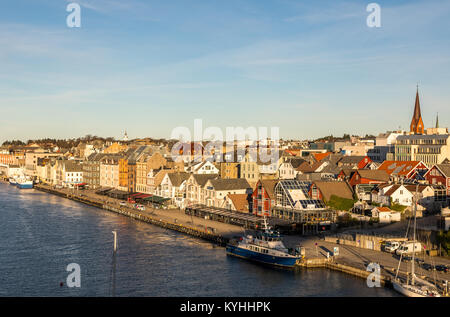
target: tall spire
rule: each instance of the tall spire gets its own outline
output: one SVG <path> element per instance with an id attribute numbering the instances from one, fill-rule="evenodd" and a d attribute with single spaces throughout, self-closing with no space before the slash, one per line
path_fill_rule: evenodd
<path id="1" fill-rule="evenodd" d="M 423 121 L 421 116 L 420 103 L 418 91 L 418 86 L 417 84 L 416 96 L 414 112 L 410 127 L 410 132 L 414 133 L 415 134 L 423 134 L 424 132 L 424 128 Z"/>
<path id="2" fill-rule="evenodd" d="M 439 128 L 439 123 L 438 114 L 437 112 L 436 120 L 436 124 L 435 128 Z"/>

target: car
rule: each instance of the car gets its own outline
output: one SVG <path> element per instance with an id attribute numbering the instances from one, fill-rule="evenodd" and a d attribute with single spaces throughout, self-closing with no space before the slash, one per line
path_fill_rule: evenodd
<path id="1" fill-rule="evenodd" d="M 423 263 L 422 265 L 422 269 L 423 268 L 428 271 L 434 270 L 434 267 L 431 265 L 427 263 Z"/>
<path id="2" fill-rule="evenodd" d="M 120 204 L 120 206 L 125 206 L 128 204 L 124 201 L 121 201 Z"/>
<path id="3" fill-rule="evenodd" d="M 434 268 L 438 271 L 444 272 L 447 273 L 449 272 L 449 267 L 446 265 L 438 265 Z"/>

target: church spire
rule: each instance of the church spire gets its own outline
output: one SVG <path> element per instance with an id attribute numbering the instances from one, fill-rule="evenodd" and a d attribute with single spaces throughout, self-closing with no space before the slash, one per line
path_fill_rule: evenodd
<path id="1" fill-rule="evenodd" d="M 436 124 L 435 128 L 439 128 L 439 123 L 438 114 L 437 112 L 436 120 Z"/>
<path id="2" fill-rule="evenodd" d="M 415 134 L 423 134 L 424 132 L 424 128 L 423 121 L 421 116 L 420 103 L 418 89 L 418 84 L 417 87 L 416 96 L 414 112 L 410 127 L 410 132 L 414 133 Z"/>

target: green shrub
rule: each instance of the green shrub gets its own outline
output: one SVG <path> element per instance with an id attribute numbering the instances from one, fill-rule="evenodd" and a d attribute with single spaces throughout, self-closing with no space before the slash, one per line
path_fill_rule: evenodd
<path id="1" fill-rule="evenodd" d="M 356 201 L 356 200 L 349 199 L 336 196 L 337 195 L 332 195 L 329 200 L 329 201 L 326 202 L 327 206 L 328 206 L 334 209 L 339 210 L 347 211 L 351 209 Z"/>

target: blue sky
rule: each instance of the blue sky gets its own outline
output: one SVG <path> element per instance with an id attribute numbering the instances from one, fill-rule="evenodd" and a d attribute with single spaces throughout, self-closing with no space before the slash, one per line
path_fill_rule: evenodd
<path id="1" fill-rule="evenodd" d="M 217 126 L 224 130 L 228 126 L 280 127 L 280 137 L 307 139 L 333 134 L 373 134 L 409 126 L 413 110 L 416 86 L 418 82 L 425 126 L 432 126 L 438 111 L 441 126 L 448 127 L 450 115 L 450 1 L 377 1 L 381 8 L 381 28 L 368 28 L 366 6 L 373 1 L 215 0 L 172 0 L 168 1 L 112 0 L 9 0 L 0 3 L 0 143 L 7 139 L 58 138 L 80 137 L 88 134 L 120 137 L 126 128 L 130 137 L 169 137 L 173 128 L 183 126 L 193 129 L 194 118 L 202 118 L 204 127 Z M 66 23 L 66 5 L 74 1 L 81 5 L 81 28 L 67 28 Z"/>

